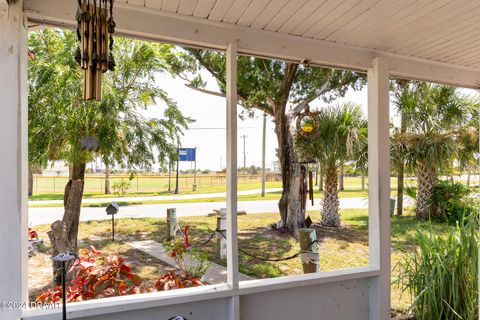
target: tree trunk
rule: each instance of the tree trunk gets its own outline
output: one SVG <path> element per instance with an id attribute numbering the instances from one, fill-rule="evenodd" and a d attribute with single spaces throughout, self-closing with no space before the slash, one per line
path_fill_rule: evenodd
<path id="1" fill-rule="evenodd" d="M 334 227 L 339 227 L 341 222 L 339 212 L 339 201 L 337 185 L 337 171 L 335 165 L 330 165 L 327 169 L 325 177 L 326 178 L 325 185 L 325 190 L 324 197 L 322 205 L 321 220 L 321 224 L 325 226 Z"/>
<path id="2" fill-rule="evenodd" d="M 33 185 L 34 181 L 33 176 L 33 172 L 31 168 L 29 166 L 28 173 L 28 196 L 32 196 L 33 194 Z"/>
<path id="3" fill-rule="evenodd" d="M 340 167 L 339 184 L 339 190 L 344 191 L 344 168 L 343 163 Z"/>
<path id="4" fill-rule="evenodd" d="M 361 175 L 361 190 L 364 191 L 365 189 L 365 174 L 362 170 Z"/>
<path id="5" fill-rule="evenodd" d="M 397 183 L 397 215 L 402 217 L 403 213 L 403 206 L 404 186 L 404 166 L 403 159 L 402 159 L 398 166 Z"/>
<path id="6" fill-rule="evenodd" d="M 109 165 L 106 164 L 105 167 L 105 194 L 111 194 L 110 185 L 110 169 Z"/>
<path id="7" fill-rule="evenodd" d="M 284 124 L 288 129 L 284 131 L 280 129 L 276 130 L 279 147 L 278 150 L 278 156 L 280 161 L 282 176 L 282 182 L 283 186 L 282 195 L 279 202 L 279 208 L 281 220 L 280 227 L 286 229 L 293 234 L 296 234 L 296 230 L 304 226 L 306 198 L 305 166 L 299 164 L 294 153 L 293 138 L 289 130 L 288 124 Z"/>
<path id="8" fill-rule="evenodd" d="M 416 217 L 422 219 L 426 219 L 434 216 L 433 203 L 432 204 L 434 188 L 436 183 L 436 171 L 434 167 L 429 163 L 423 160 L 419 160 L 417 163 L 417 183 L 418 187 L 416 209 Z"/>
<path id="9" fill-rule="evenodd" d="M 57 220 L 51 225 L 51 229 L 48 233 L 52 247 L 52 255 L 53 257 L 62 252 L 66 252 L 78 254 L 77 240 L 78 234 L 79 220 L 84 187 L 84 182 L 86 163 L 80 163 L 78 164 L 73 164 L 71 172 L 72 178 L 67 184 L 65 188 L 64 199 L 64 215 L 62 220 Z M 54 261 L 53 265 L 54 273 L 54 280 L 58 285 L 61 279 L 60 264 L 57 265 Z M 71 280 L 71 273 L 67 277 L 67 281 Z M 71 265 L 67 265 L 67 271 L 70 266 Z"/>
<path id="10" fill-rule="evenodd" d="M 403 213 L 403 207 L 404 185 L 404 175 L 405 163 L 404 154 L 402 153 L 402 149 L 399 149 L 398 153 L 398 157 L 397 188 L 397 215 L 402 217 Z M 406 133 L 407 129 L 407 120 L 404 114 L 404 110 L 400 109 L 401 124 L 400 131 L 402 135 Z M 402 86 L 406 85 L 404 82 Z"/>
<path id="11" fill-rule="evenodd" d="M 323 191 L 324 189 L 324 176 L 323 169 L 324 168 L 320 167 L 320 176 L 319 187 L 319 191 Z"/>
<path id="12" fill-rule="evenodd" d="M 286 108 L 291 89 L 298 65 L 294 63 L 288 63 L 280 92 L 281 96 L 278 102 L 272 106 L 275 125 L 275 132 L 278 143 L 278 156 L 281 168 L 283 188 L 281 197 L 278 204 L 281 218 L 279 227 L 284 228 L 297 237 L 297 230 L 305 226 L 306 189 L 305 166 L 299 163 L 294 148 L 294 141 L 290 126 L 292 120 L 289 114 L 287 115 Z"/>
<path id="13" fill-rule="evenodd" d="M 466 184 L 467 182 L 467 187 L 470 187 L 470 180 L 471 178 L 470 169 L 467 173 L 467 180 Z"/>

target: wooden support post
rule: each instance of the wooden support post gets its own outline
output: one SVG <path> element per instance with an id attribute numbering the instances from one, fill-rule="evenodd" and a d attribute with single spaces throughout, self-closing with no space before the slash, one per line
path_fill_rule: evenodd
<path id="1" fill-rule="evenodd" d="M 28 97 L 27 69 L 28 65 L 27 56 L 27 23 L 24 17 L 22 0 L 17 0 L 8 5 L 0 1 L 0 95 L 2 99 L 0 106 L 0 148 L 2 152 L 0 170 L 0 234 L 2 238 L 0 242 L 0 302 L 23 302 L 28 301 L 28 242 L 27 237 L 28 219 L 27 215 L 28 173 L 28 109 L 27 105 Z M 0 320 L 16 320 L 22 318 L 22 308 L 0 308 Z"/>
<path id="2" fill-rule="evenodd" d="M 235 290 L 239 288 L 238 262 L 237 213 L 237 124 L 237 42 L 234 41 L 228 45 L 226 52 L 226 102 L 227 106 L 226 119 L 226 124 L 227 164 L 226 168 L 227 178 L 226 194 L 227 212 L 227 221 L 226 225 L 227 233 L 227 283 L 230 288 Z M 230 320 L 237 320 L 240 318 L 238 313 Z"/>
<path id="3" fill-rule="evenodd" d="M 368 223 L 369 231 L 369 260 L 371 269 L 379 269 L 380 275 L 370 280 L 370 309 L 370 320 L 377 320 L 390 319 L 390 301 L 391 269 L 390 256 L 391 252 L 390 235 L 390 137 L 389 100 L 389 65 L 387 60 L 375 58 L 367 74 L 368 82 L 368 177 L 369 219 Z"/>
<path id="4" fill-rule="evenodd" d="M 167 231 L 166 238 L 168 241 L 173 240 L 175 239 L 177 228 L 176 209 L 177 208 L 168 208 L 167 211 L 166 224 L 167 222 Z"/>
<path id="5" fill-rule="evenodd" d="M 311 228 L 304 228 L 299 230 L 299 236 L 300 248 L 302 251 L 300 257 L 302 260 L 303 273 L 314 273 L 320 271 L 319 259 L 318 250 L 318 243 L 316 242 L 317 238 L 316 234 L 316 230 Z"/>
<path id="6" fill-rule="evenodd" d="M 218 230 L 216 234 L 217 242 L 217 257 L 221 259 L 225 259 L 227 256 L 227 241 L 224 236 L 225 235 L 226 237 L 227 233 L 226 228 L 227 224 L 226 215 L 226 209 L 222 207 L 220 215 L 217 219 L 217 230 Z"/>

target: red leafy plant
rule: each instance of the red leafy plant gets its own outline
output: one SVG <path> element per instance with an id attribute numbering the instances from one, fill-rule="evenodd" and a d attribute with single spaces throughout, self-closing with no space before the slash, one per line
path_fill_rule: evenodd
<path id="1" fill-rule="evenodd" d="M 29 227 L 28 230 L 29 241 L 30 240 L 38 240 L 38 234 L 33 228 Z"/>
<path id="2" fill-rule="evenodd" d="M 133 273 L 131 267 L 125 264 L 123 257 L 115 255 L 101 256 L 103 255 L 91 245 L 90 250 L 84 249 L 80 250 L 79 257 L 72 266 L 68 272 L 74 272 L 75 276 L 66 289 L 67 302 L 95 299 L 98 298 L 134 294 L 153 291 L 153 288 L 146 288 L 142 286 L 142 279 L 137 275 Z M 43 292 L 37 297 L 36 302 L 57 302 L 61 300 L 62 293 L 60 285 Z"/>
<path id="3" fill-rule="evenodd" d="M 160 291 L 204 285 L 201 279 L 205 274 L 209 264 L 208 257 L 208 253 L 205 251 L 200 251 L 199 248 L 192 246 L 189 240 L 189 231 L 190 227 L 188 224 L 184 227 L 183 234 L 183 238 L 170 241 L 166 241 L 162 244 L 168 253 L 168 255 L 174 259 L 179 272 L 168 272 L 156 281 L 155 288 Z"/>
<path id="4" fill-rule="evenodd" d="M 165 273 L 162 277 L 157 280 L 155 284 L 155 288 L 159 291 L 163 291 L 199 286 L 203 285 L 203 282 L 199 278 L 183 273 L 177 273 L 173 271 Z"/>

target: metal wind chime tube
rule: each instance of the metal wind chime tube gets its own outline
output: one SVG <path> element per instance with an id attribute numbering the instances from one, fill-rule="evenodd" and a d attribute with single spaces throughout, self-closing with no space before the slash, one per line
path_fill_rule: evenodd
<path id="1" fill-rule="evenodd" d="M 84 99 L 101 101 L 102 93 L 102 74 L 109 70 L 113 71 L 115 67 L 115 63 L 112 52 L 114 41 L 112 36 L 115 31 L 115 23 L 113 17 L 113 0 L 78 0 L 77 21 L 77 35 L 79 42 L 76 53 L 75 58 L 84 72 Z"/>

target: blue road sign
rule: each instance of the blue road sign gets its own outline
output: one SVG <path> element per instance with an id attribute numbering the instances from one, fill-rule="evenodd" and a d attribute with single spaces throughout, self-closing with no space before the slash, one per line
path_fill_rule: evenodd
<path id="1" fill-rule="evenodd" d="M 179 148 L 179 161 L 196 161 L 196 148 Z"/>

